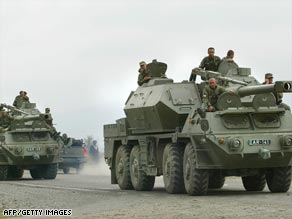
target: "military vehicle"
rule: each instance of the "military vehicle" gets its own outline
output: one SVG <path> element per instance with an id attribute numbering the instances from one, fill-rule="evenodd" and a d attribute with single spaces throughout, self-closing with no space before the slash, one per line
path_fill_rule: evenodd
<path id="1" fill-rule="evenodd" d="M 192 74 L 199 75 L 204 79 L 214 77 L 228 90 L 218 97 L 217 104 L 218 111 L 212 112 L 202 111 L 202 92 L 205 82 L 199 83 L 184 81 L 180 83 L 174 83 L 173 80 L 165 77 L 167 67 L 166 63 L 156 62 L 147 65 L 147 69 L 152 77 L 150 81 L 137 88 L 127 99 L 124 109 L 127 118 L 117 119 L 115 124 L 104 125 L 105 159 L 110 168 L 112 184 L 118 184 L 121 189 L 152 190 L 156 176 L 163 175 L 165 188 L 168 193 L 180 193 L 185 192 L 190 195 L 205 195 L 209 189 L 221 189 L 227 176 L 240 176 L 244 187 L 246 191 L 262 191 L 267 184 L 270 192 L 285 192 L 289 190 L 291 182 L 292 148 L 292 116 L 290 110 L 282 105 L 277 105 L 275 95 L 282 92 L 292 92 L 292 81 L 278 81 L 274 84 L 262 85 L 252 76 L 250 68 L 242 68 L 232 69 L 226 74 L 195 69 Z"/>
<path id="2" fill-rule="evenodd" d="M 64 144 L 62 148 L 61 155 L 62 161 L 59 165 L 59 169 L 62 169 L 65 174 L 67 174 L 70 172 L 70 168 L 75 168 L 78 174 L 81 170 L 82 170 L 86 161 L 85 155 L 83 149 L 84 144 L 82 139 L 78 140 L 73 138 L 67 138 L 69 139 L 64 139 Z"/>
<path id="3" fill-rule="evenodd" d="M 60 153 L 61 145 L 58 139 L 58 134 L 55 129 L 51 124 L 52 118 L 50 114 L 46 113 L 42 113 L 36 108 L 36 104 L 32 103 L 24 103 L 20 109 L 5 104 L 1 104 L 2 111 L 0 117 L 0 180 L 5 180 L 9 178 L 17 179 L 22 177 L 25 169 L 29 170 L 33 179 L 55 179 L 57 173 L 58 165 L 60 161 Z"/>

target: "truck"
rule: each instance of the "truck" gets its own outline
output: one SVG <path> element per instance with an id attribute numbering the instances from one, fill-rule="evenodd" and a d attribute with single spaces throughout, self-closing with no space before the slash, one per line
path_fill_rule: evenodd
<path id="1" fill-rule="evenodd" d="M 278 81 L 273 84 L 263 85 L 252 76 L 250 68 L 241 68 L 231 69 L 224 74 L 195 68 L 192 73 L 202 77 L 203 81 L 199 83 L 192 81 L 184 81 L 177 83 L 165 76 L 167 65 L 161 62 L 152 62 L 146 66 L 152 78 L 130 94 L 124 106 L 125 117 L 119 119 L 113 124 L 104 124 L 105 160 L 109 167 L 111 174 L 111 183 L 119 185 L 120 189 L 125 190 L 134 189 L 138 191 L 149 191 L 153 189 L 156 177 L 162 175 L 165 189 L 169 193 L 186 193 L 190 195 L 206 195 L 209 189 L 219 189 L 223 187 L 226 177 L 231 176 L 241 177 L 243 185 L 246 191 L 262 191 L 266 185 L 271 192 L 288 192 L 291 183 L 292 149 L 292 116 L 288 105 L 276 103 L 275 95 L 279 93 L 287 93 L 292 92 L 292 81 Z M 216 112 L 209 112 L 203 109 L 202 94 L 208 78 L 214 78 L 227 90 L 218 97 Z"/>

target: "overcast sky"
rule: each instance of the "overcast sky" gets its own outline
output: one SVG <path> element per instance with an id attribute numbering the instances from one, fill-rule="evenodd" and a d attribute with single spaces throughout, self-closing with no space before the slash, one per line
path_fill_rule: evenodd
<path id="1" fill-rule="evenodd" d="M 217 56 L 223 57 L 229 49 L 234 49 L 236 62 L 243 67 L 251 67 L 254 75 L 261 81 L 266 72 L 274 73 L 275 80 L 292 80 L 292 0 L 286 0 L 195 0 L 103 0 L 0 0 L 0 102 L 11 104 L 20 90 L 26 90 L 32 102 L 36 102 L 41 111 L 46 107 L 50 107 L 58 130 L 72 136 L 80 138 L 91 135 L 98 139 L 100 146 L 103 147 L 103 124 L 112 123 L 117 119 L 124 116 L 123 108 L 130 91 L 137 89 L 138 62 L 142 60 L 149 62 L 154 59 L 168 63 L 167 76 L 177 81 L 188 79 L 191 69 L 199 64 L 206 53 L 207 48 L 211 46 L 215 47 Z M 285 101 L 292 106 L 292 94 L 286 94 Z"/>

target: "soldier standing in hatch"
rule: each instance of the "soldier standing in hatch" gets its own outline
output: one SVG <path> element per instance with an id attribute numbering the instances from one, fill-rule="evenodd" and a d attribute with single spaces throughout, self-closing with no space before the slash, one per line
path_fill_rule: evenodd
<path id="1" fill-rule="evenodd" d="M 222 59 L 218 67 L 218 73 L 219 71 L 222 75 L 223 76 L 227 75 L 227 73 L 231 70 L 237 69 L 239 68 L 238 64 L 234 61 L 234 51 L 232 50 L 228 50 L 227 55 L 227 56 Z"/>
<path id="2" fill-rule="evenodd" d="M 25 91 L 20 91 L 18 96 L 16 96 L 14 102 L 13 101 L 13 106 L 15 106 L 17 108 L 21 108 L 22 104 L 25 102 L 29 102 L 29 97 L 27 96 L 27 92 Z"/>
<path id="3" fill-rule="evenodd" d="M 208 85 L 206 85 L 203 91 L 203 95 L 202 100 L 203 103 L 202 108 L 205 110 L 209 112 L 213 112 L 216 111 L 216 106 L 218 98 L 225 90 L 224 88 L 218 85 L 215 78 L 210 78 L 208 82 Z"/>
<path id="4" fill-rule="evenodd" d="M 220 57 L 216 56 L 215 55 L 215 49 L 213 47 L 209 47 L 208 50 L 208 56 L 204 57 L 199 66 L 199 68 L 203 69 L 204 70 L 214 71 L 217 72 L 218 68 L 219 65 L 221 61 Z M 191 74 L 189 81 L 196 81 L 196 76 L 195 74 Z M 201 79 L 205 80 L 204 78 Z"/>
<path id="5" fill-rule="evenodd" d="M 280 107 L 284 108 L 285 110 L 289 110 L 290 112 L 290 108 L 287 104 L 283 103 L 282 104 L 283 93 L 273 93 L 276 99 L 276 104 Z M 265 82 L 264 80 L 263 84 L 273 84 L 273 74 L 271 73 L 266 73 L 265 76 Z"/>
<path id="6" fill-rule="evenodd" d="M 139 72 L 138 81 L 138 85 L 140 86 L 145 83 L 146 83 L 151 79 L 148 72 L 147 71 L 147 65 L 145 61 L 142 61 L 139 63 L 140 67 L 138 71 Z"/>

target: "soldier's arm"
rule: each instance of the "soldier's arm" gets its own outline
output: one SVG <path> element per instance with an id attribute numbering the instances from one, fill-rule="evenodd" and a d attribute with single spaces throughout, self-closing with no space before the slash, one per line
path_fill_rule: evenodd
<path id="1" fill-rule="evenodd" d="M 204 58 L 203 59 L 200 64 L 199 67 L 200 68 L 204 69 L 205 67 L 206 57 Z"/>
<path id="2" fill-rule="evenodd" d="M 209 105 L 210 105 L 208 96 L 209 96 L 208 90 L 205 88 L 204 87 L 202 98 L 202 104 L 203 102 L 202 107 L 203 109 L 207 109 Z"/>
<path id="3" fill-rule="evenodd" d="M 142 74 L 139 74 L 138 78 L 138 82 L 137 82 L 140 87 L 144 82 L 144 78 Z"/>

